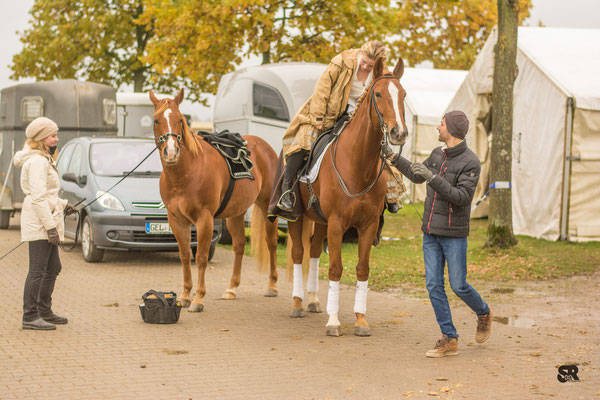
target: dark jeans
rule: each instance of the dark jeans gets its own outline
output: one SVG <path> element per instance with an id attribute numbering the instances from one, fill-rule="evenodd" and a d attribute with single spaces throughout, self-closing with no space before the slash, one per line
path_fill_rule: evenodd
<path id="1" fill-rule="evenodd" d="M 52 300 L 52 294 L 54 289 L 56 278 L 60 272 L 62 267 L 60 261 L 58 251 L 58 246 L 50 244 L 47 240 L 29 241 L 29 271 L 25 283 L 23 299 L 23 321 L 30 322 L 37 319 L 42 315 L 46 315 L 51 312 Z"/>
<path id="2" fill-rule="evenodd" d="M 450 338 L 459 336 L 453 323 L 450 308 L 444 286 L 444 269 L 447 262 L 450 286 L 457 296 L 463 300 L 477 315 L 484 315 L 489 313 L 489 308 L 474 288 L 466 282 L 467 270 L 467 238 L 457 238 L 423 234 L 423 249 L 426 274 L 426 285 L 435 314 L 442 333 Z"/>

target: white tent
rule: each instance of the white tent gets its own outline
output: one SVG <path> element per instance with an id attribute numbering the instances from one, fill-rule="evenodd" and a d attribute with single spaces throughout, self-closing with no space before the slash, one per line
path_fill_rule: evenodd
<path id="1" fill-rule="evenodd" d="M 446 108 L 465 78 L 468 71 L 415 68 L 406 68 L 401 82 L 407 93 L 405 104 L 405 120 L 410 133 L 401 155 L 413 162 L 422 162 L 429 156 L 432 150 L 440 145 L 437 139 L 438 133 L 436 128 L 439 124 Z M 411 201 L 423 201 L 426 194 L 425 185 L 416 185 L 405 178 L 406 184 Z"/>
<path id="2" fill-rule="evenodd" d="M 552 240 L 565 239 L 577 241 L 600 240 L 600 77 L 600 30 L 589 29 L 542 28 L 522 27 L 518 30 L 517 75 L 514 88 L 512 175 L 513 225 L 515 233 Z M 467 77 L 448 107 L 465 111 L 470 119 L 471 125 L 467 139 L 482 161 L 482 174 L 476 196 L 477 200 L 488 190 L 489 182 L 487 173 L 489 169 L 488 138 L 491 134 L 491 101 L 494 48 L 497 33 L 494 29 L 478 56 Z M 472 213 L 475 217 L 488 215 L 485 201 Z"/>

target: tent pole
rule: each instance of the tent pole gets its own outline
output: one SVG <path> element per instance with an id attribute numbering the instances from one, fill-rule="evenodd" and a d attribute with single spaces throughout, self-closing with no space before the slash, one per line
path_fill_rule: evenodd
<path id="1" fill-rule="evenodd" d="M 417 162 L 417 151 L 416 144 L 417 146 L 418 123 L 418 116 L 415 114 L 413 114 L 413 134 L 411 139 L 412 143 L 411 148 L 412 146 L 411 162 Z M 410 184 L 410 190 L 413 204 L 416 201 L 416 194 L 415 196 L 416 184 L 411 181 Z"/>
<path id="2" fill-rule="evenodd" d="M 563 178 L 561 215 L 560 230 L 560 240 L 568 240 L 569 200 L 571 171 L 572 155 L 571 156 L 572 148 L 573 106 L 573 98 L 569 97 L 567 100 L 566 127 L 564 163 Z"/>

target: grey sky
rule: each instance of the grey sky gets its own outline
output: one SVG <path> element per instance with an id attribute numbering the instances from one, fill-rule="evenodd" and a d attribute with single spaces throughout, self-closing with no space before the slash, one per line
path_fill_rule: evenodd
<path id="1" fill-rule="evenodd" d="M 551 27 L 600 28 L 600 0 L 533 0 L 533 6 L 530 18 L 526 21 L 527 25 L 536 26 L 540 19 L 544 25 Z M 0 89 L 13 85 L 18 82 L 11 81 L 9 77 L 11 73 L 9 67 L 13 55 L 19 52 L 22 46 L 16 31 L 22 31 L 27 29 L 29 20 L 29 11 L 35 0 L 0 0 L 3 7 L 0 16 Z M 26 79 L 19 82 L 32 81 Z"/>

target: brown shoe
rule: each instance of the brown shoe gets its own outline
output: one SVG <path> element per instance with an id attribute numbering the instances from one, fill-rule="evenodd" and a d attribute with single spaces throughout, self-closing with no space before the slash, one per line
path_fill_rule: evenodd
<path id="1" fill-rule="evenodd" d="M 427 357 L 437 358 L 459 354 L 458 349 L 458 342 L 457 338 L 449 338 L 444 334 L 440 340 L 438 340 L 434 348 L 434 349 L 427 351 L 426 354 Z"/>
<path id="2" fill-rule="evenodd" d="M 492 319 L 492 315 L 491 309 L 488 314 L 478 316 L 477 328 L 476 333 L 476 337 L 475 335 L 476 342 L 481 343 L 485 342 L 489 338 L 491 331 Z"/>

